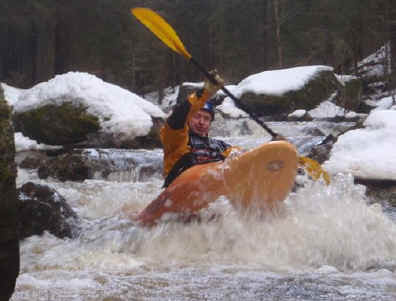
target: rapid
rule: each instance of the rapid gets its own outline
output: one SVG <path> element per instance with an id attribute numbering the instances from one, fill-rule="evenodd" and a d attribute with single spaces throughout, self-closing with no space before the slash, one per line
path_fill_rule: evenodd
<path id="1" fill-rule="evenodd" d="M 149 300 L 396 300 L 396 216 L 392 207 L 371 201 L 365 194 L 365 186 L 354 184 L 352 176 L 340 174 L 333 176 L 331 184 L 327 186 L 321 181 L 313 182 L 303 178 L 304 186 L 291 193 L 279 214 L 262 219 L 239 215 L 228 203 L 226 199 L 220 199 L 202 213 L 204 221 L 185 224 L 173 222 L 164 222 L 153 228 L 140 228 L 126 216 L 125 208 L 138 212 L 161 192 L 162 179 L 159 171 L 148 179 L 141 179 L 139 168 L 112 174 L 107 181 L 99 177 L 81 182 L 60 182 L 54 179 L 40 180 L 35 170 L 18 169 L 18 185 L 31 181 L 55 188 L 68 202 L 82 219 L 81 232 L 77 239 L 59 239 L 48 233 L 28 238 L 21 243 L 21 269 L 12 301 L 33 300 L 90 300 L 94 301 Z M 311 124 L 269 123 L 274 130 L 282 134 L 297 145 L 301 154 L 320 138 L 305 134 L 318 125 L 324 133 L 334 130 L 335 124 Z M 229 142 L 248 149 L 269 140 L 269 136 L 262 133 L 261 128 L 245 135 L 229 135 L 225 128 L 218 132 Z M 158 150 L 129 151 L 140 156 L 143 165 L 148 161 L 161 160 L 162 152 Z M 218 216 L 213 220 L 205 221 L 205 216 Z M 123 160 L 118 152 L 118 160 Z"/>

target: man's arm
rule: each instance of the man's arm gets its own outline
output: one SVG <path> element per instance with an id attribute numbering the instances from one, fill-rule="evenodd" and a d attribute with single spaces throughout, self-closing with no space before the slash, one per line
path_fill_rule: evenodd
<path id="1" fill-rule="evenodd" d="M 182 156 L 190 151 L 188 146 L 189 134 L 188 120 L 192 114 L 202 108 L 208 98 L 209 94 L 204 91 L 201 94 L 200 92 L 192 93 L 189 97 L 189 99 L 175 106 L 173 111 L 162 128 L 160 133 L 161 141 L 163 145 L 164 155 L 164 175 L 167 175 L 174 165 Z"/>
<path id="2" fill-rule="evenodd" d="M 214 96 L 219 89 L 224 85 L 224 80 L 218 75 L 217 70 L 213 70 L 209 72 L 215 79 L 217 83 L 213 83 L 209 80 L 205 80 L 203 88 L 194 93 L 189 96 L 187 101 L 183 101 L 183 102 L 176 105 L 171 115 L 167 118 L 167 123 L 172 129 L 177 130 L 181 129 L 185 127 L 190 116 L 199 110 L 203 107 L 206 101 Z M 220 104 L 225 97 L 218 98 L 214 98 L 220 103 L 213 102 L 216 105 Z"/>
<path id="3" fill-rule="evenodd" d="M 204 88 L 191 94 L 187 100 L 175 106 L 173 111 L 162 128 L 160 133 L 161 141 L 163 145 L 164 153 L 164 174 L 167 175 L 176 161 L 191 150 L 188 148 L 189 132 L 188 122 L 192 114 L 200 110 L 204 105 L 206 101 L 214 95 L 223 84 L 224 82 L 216 73 L 215 78 L 219 80 L 217 85 L 213 84 L 208 81 L 205 81 Z"/>

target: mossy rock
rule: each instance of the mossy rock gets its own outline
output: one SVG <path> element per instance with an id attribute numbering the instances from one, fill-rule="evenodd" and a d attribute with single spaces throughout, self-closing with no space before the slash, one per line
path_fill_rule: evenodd
<path id="1" fill-rule="evenodd" d="M 14 158 L 15 154 L 14 133 L 11 121 L 11 110 L 4 98 L 3 91 L 0 86 L 0 154 L 1 152 L 0 161 L 0 204 L 1 208 L 0 213 L 0 242 L 10 241 L 18 237 L 17 228 L 17 213 L 18 203 L 16 197 L 16 178 L 17 172 Z"/>
<path id="2" fill-rule="evenodd" d="M 163 126 L 165 122 L 162 118 L 158 118 L 152 117 L 153 126 L 151 128 L 149 133 L 145 136 L 139 136 L 132 140 L 123 141 L 119 147 L 119 148 L 134 149 L 144 148 L 149 149 L 157 148 L 162 147 L 162 144 L 160 138 L 160 130 L 162 126 Z"/>
<path id="3" fill-rule="evenodd" d="M 13 182 L 16 175 L 15 169 L 13 165 L 15 153 L 14 136 L 14 132 L 10 121 L 11 115 L 11 110 L 7 103 L 4 99 L 4 95 L 2 90 L 0 86 L 0 151 L 1 155 L 0 164 L 0 182 L 3 184 Z"/>
<path id="4" fill-rule="evenodd" d="M 21 131 L 24 135 L 41 143 L 52 145 L 65 145 L 77 143 L 86 140 L 89 134 L 98 132 L 100 129 L 99 118 L 85 111 L 87 108 L 82 105 L 75 106 L 70 102 L 65 102 L 59 106 L 51 105 L 44 106 L 28 111 L 21 113 L 15 112 L 13 119 L 17 131 Z"/>
<path id="5" fill-rule="evenodd" d="M 81 156 L 76 154 L 65 154 L 60 156 L 53 160 L 50 160 L 41 165 L 38 170 L 38 174 L 41 179 L 45 179 L 49 176 L 59 179 L 61 181 L 83 181 L 86 179 L 93 178 L 89 167 Z"/>
<path id="6" fill-rule="evenodd" d="M 283 96 L 263 94 L 257 94 L 249 92 L 242 95 L 241 98 L 244 103 L 250 111 L 260 116 L 277 115 L 287 115 L 298 109 L 302 109 L 309 110 L 314 108 L 322 102 L 327 99 L 336 91 L 341 88 L 341 84 L 340 84 L 332 71 L 321 71 L 307 83 L 301 89 L 287 92 Z"/>
<path id="7" fill-rule="evenodd" d="M 363 90 L 363 84 L 361 79 L 357 78 L 353 79 L 346 82 L 344 88 L 339 91 L 341 91 L 339 99 L 336 104 L 350 111 L 355 111 L 360 112 L 361 110 L 361 101 Z"/>

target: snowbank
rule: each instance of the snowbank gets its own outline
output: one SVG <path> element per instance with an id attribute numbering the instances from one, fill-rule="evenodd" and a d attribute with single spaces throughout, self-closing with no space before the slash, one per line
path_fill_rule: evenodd
<path id="1" fill-rule="evenodd" d="M 330 159 L 324 164 L 324 168 L 332 173 L 337 173 L 342 172 L 350 173 L 357 177 L 367 179 L 377 179 L 396 180 L 396 154 L 395 150 L 396 146 L 396 111 L 392 110 L 376 110 L 371 112 L 364 124 L 366 128 L 350 131 L 339 137 L 331 152 Z"/>

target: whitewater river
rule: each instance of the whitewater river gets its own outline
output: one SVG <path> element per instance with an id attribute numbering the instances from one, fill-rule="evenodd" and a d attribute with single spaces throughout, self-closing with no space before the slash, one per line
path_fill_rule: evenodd
<path id="1" fill-rule="evenodd" d="M 210 222 L 184 224 L 168 222 L 151 229 L 139 228 L 124 215 L 123 207 L 128 206 L 139 211 L 161 191 L 162 180 L 159 174 L 143 181 L 136 181 L 138 170 L 131 170 L 112 175 L 111 180 L 95 179 L 81 183 L 69 182 L 62 183 L 55 180 L 41 181 L 34 171 L 19 170 L 18 186 L 30 180 L 53 187 L 63 196 L 82 218 L 82 231 L 78 239 L 59 239 L 49 234 L 32 237 L 21 243 L 21 271 L 12 301 L 30 300 L 97 300 L 108 301 L 131 300 L 379 300 L 396 300 L 396 226 L 392 208 L 371 203 L 365 196 L 363 186 L 353 184 L 352 178 L 347 175 L 339 175 L 333 179 L 331 185 L 310 182 L 289 196 L 282 211 L 277 216 L 259 220 L 238 215 L 229 205 L 225 199 L 221 199 L 203 213 L 203 217 L 218 213 L 218 219 Z M 304 129 L 273 124 L 276 129 L 299 145 L 301 150 L 307 145 L 306 140 L 314 143 L 314 139 L 302 134 Z M 255 134 L 249 136 L 233 137 L 228 140 L 247 149 L 268 140 L 268 136 Z M 141 152 L 142 157 L 160 160 L 161 150 Z"/>

